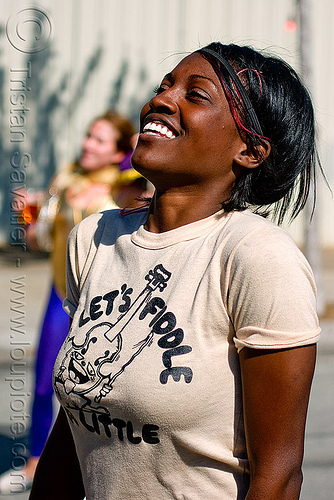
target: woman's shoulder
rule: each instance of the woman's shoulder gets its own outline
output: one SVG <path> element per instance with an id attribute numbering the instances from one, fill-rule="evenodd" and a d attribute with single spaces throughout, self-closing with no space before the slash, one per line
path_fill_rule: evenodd
<path id="1" fill-rule="evenodd" d="M 274 265 L 280 261 L 286 262 L 289 260 L 295 261 L 306 260 L 292 236 L 286 230 L 267 219 L 248 210 L 241 212 L 234 212 L 226 226 L 226 252 L 225 254 L 228 258 L 232 258 L 240 263 L 243 262 L 248 264 L 256 261 L 263 264 L 266 262 Z"/>
<path id="2" fill-rule="evenodd" d="M 71 231 L 70 238 L 74 238 L 81 241 L 90 240 L 94 237 L 94 241 L 99 241 L 102 237 L 102 235 L 109 239 L 114 239 L 121 234 L 131 233 L 137 229 L 140 225 L 144 223 L 146 217 L 146 213 L 134 213 L 130 215 L 124 216 L 122 210 L 117 208 L 113 208 L 101 212 L 92 214 L 87 217 L 78 223 Z"/>
<path id="3" fill-rule="evenodd" d="M 294 246 L 296 244 L 292 237 L 285 229 L 266 218 L 260 215 L 254 213 L 249 210 L 233 212 L 229 222 L 226 226 L 226 228 L 232 238 L 236 241 L 248 240 L 248 239 L 256 244 L 260 241 L 263 245 L 263 238 L 270 238 L 271 241 L 276 240 L 282 242 L 286 241 L 286 243 Z"/>

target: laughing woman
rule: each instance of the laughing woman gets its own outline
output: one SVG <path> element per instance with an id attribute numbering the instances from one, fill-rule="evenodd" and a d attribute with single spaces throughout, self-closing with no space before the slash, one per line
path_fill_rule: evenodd
<path id="1" fill-rule="evenodd" d="M 155 193 L 147 211 L 112 210 L 88 217 L 74 229 L 69 237 L 66 309 L 73 322 L 54 367 L 54 387 L 62 408 L 38 467 L 30 499 L 99 500 L 185 499 L 190 500 L 298 500 L 301 486 L 305 421 L 320 329 L 315 309 L 315 288 L 311 268 L 288 234 L 265 217 L 272 212 L 280 223 L 286 214 L 295 218 L 306 202 L 315 168 L 314 117 L 309 95 L 292 69 L 279 59 L 264 56 L 250 48 L 214 43 L 184 58 L 162 81 L 153 98 L 142 108 L 139 140 L 132 158 L 133 166 L 155 186 Z"/>

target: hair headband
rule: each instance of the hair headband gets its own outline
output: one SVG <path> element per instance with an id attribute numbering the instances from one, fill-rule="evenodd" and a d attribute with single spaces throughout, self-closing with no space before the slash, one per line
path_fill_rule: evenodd
<path id="1" fill-rule="evenodd" d="M 222 64 L 228 72 L 240 95 L 244 104 L 246 109 L 250 116 L 255 130 L 257 135 L 263 137 L 262 127 L 261 126 L 253 106 L 245 89 L 236 73 L 233 68 L 230 64 L 226 59 L 216 52 L 212 50 L 207 48 L 203 48 L 198 52 L 204 52 L 210 54 Z"/>

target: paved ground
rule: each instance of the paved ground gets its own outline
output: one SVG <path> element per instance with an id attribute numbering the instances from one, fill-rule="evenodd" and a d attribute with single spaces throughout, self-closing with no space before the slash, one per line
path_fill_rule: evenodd
<path id="1" fill-rule="evenodd" d="M 1 278 L 0 299 L 0 309 L 2 321 L 0 327 L 0 455 L 0 473 L 8 469 L 13 463 L 13 452 L 22 450 L 26 442 L 26 429 L 29 425 L 29 420 L 26 416 L 30 410 L 32 385 L 32 366 L 37 339 L 38 329 L 42 314 L 48 288 L 50 275 L 48 261 L 44 258 L 38 258 L 18 253 L 9 255 L 0 251 L 0 272 Z M 323 333 L 319 346 L 319 355 L 311 397 L 307 426 L 304 467 L 304 482 L 301 500 L 332 500 L 334 496 L 334 325 L 334 319 L 327 318 L 321 321 Z M 334 256 L 328 253 L 325 257 L 326 268 L 324 278 L 327 302 L 334 305 Z M 3 500 L 28 500 L 28 492 L 9 496 L 0 496 Z M 21 458 L 17 458 L 15 466 L 19 466 Z M 15 422 L 20 422 L 15 426 L 9 427 Z M 16 375 L 12 373 L 15 364 Z"/>

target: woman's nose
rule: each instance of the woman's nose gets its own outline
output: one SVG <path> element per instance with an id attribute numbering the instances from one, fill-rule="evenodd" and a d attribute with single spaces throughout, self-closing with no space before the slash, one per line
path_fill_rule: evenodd
<path id="1" fill-rule="evenodd" d="M 149 105 L 152 110 L 168 113 L 176 113 L 178 105 L 177 104 L 177 99 L 176 92 L 174 92 L 170 89 L 166 89 L 153 97 L 149 102 Z"/>
<path id="2" fill-rule="evenodd" d="M 83 141 L 82 146 L 85 150 L 86 149 L 92 146 L 93 142 L 91 137 L 86 137 Z"/>

